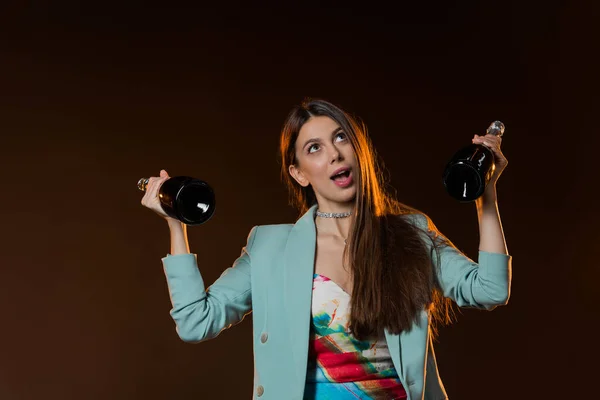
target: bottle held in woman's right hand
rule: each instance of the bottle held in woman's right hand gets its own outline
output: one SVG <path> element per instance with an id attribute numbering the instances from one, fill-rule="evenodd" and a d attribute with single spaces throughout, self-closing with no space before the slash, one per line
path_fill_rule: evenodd
<path id="1" fill-rule="evenodd" d="M 210 186 L 205 182 L 188 176 L 178 176 L 170 178 L 167 173 L 163 170 L 160 177 L 155 177 L 147 179 L 143 178 L 138 181 L 138 188 L 146 193 L 141 203 L 163 217 L 176 219 L 188 225 L 199 225 L 208 221 L 214 213 L 215 207 L 215 197 L 214 192 Z"/>

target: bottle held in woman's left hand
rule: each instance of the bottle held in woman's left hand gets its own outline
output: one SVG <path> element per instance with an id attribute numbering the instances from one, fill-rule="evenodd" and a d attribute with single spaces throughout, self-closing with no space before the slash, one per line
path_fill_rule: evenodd
<path id="1" fill-rule="evenodd" d="M 481 144 L 471 144 L 457 151 L 446 166 L 443 175 L 443 183 L 447 192 L 454 198 L 462 202 L 470 202 L 475 200 L 483 194 L 495 168 L 493 151 Z M 486 134 L 492 134 L 498 136 L 502 136 L 505 128 L 503 123 L 499 121 L 494 121 L 487 129 Z"/>

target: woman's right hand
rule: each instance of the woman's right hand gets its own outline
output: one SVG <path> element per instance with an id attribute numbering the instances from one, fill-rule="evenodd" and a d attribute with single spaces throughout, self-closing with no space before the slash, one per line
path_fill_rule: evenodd
<path id="1" fill-rule="evenodd" d="M 160 177 L 153 177 L 149 178 L 145 193 L 141 201 L 142 205 L 150 209 L 162 217 L 168 220 L 172 220 L 174 218 L 169 217 L 163 210 L 158 196 L 160 188 L 165 181 L 170 178 L 168 174 L 165 170 L 160 170 Z"/>

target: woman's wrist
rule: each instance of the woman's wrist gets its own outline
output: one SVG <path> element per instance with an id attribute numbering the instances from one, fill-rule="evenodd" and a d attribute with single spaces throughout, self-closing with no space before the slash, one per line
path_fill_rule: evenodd
<path id="1" fill-rule="evenodd" d="M 476 201 L 476 205 L 478 209 L 493 208 L 495 209 L 497 205 L 497 192 L 495 183 L 491 183 L 487 185 L 487 186 L 484 192 Z"/>
<path id="2" fill-rule="evenodd" d="M 184 230 L 185 226 L 182 222 L 176 219 L 169 217 L 166 218 L 170 230 L 173 231 Z"/>
<path id="3" fill-rule="evenodd" d="M 171 255 L 186 254 L 190 253 L 189 246 L 187 238 L 187 225 L 186 225 L 178 220 L 170 218 L 168 219 L 168 223 L 170 231 L 171 251 Z"/>

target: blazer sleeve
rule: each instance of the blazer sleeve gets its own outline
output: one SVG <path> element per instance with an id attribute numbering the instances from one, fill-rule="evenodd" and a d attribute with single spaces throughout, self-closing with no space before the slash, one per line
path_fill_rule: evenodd
<path id="1" fill-rule="evenodd" d="M 178 335 L 183 341 L 196 343 L 215 338 L 224 330 L 242 321 L 245 316 L 250 313 L 252 308 L 251 293 L 251 253 L 257 230 L 255 226 L 250 232 L 246 245 L 231 267 L 227 268 L 215 282 L 207 289 L 198 267 L 196 254 L 168 255 L 162 259 L 163 267 L 167 282 L 172 306 L 170 314 L 175 322 Z"/>
<path id="2" fill-rule="evenodd" d="M 429 218 L 425 215 L 415 214 L 416 225 L 424 231 L 429 238 L 438 243 L 438 254 L 431 247 L 431 257 L 443 294 L 454 301 L 459 307 L 470 307 L 491 310 L 500 305 L 506 305 L 510 297 L 511 281 L 512 257 L 504 254 L 479 251 L 477 263 L 472 260 L 460 251 L 446 238 L 437 230 Z M 432 245 L 432 241 L 430 240 L 428 245 Z"/>

